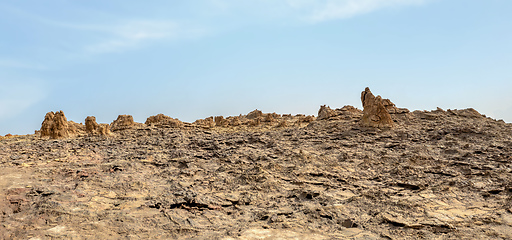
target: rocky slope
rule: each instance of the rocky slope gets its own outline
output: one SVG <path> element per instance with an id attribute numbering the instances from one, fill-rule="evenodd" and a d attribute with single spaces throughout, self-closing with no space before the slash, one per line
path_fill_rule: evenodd
<path id="1" fill-rule="evenodd" d="M 98 124 L 90 117 L 88 127 L 75 123 L 66 124 L 63 113 L 46 115 L 55 123 L 56 134 L 51 131 L 53 124 L 44 123 L 41 131 L 33 135 L 4 137 L 0 142 L 0 238 L 9 239 L 348 239 L 512 239 L 512 125 L 483 116 L 473 109 L 460 110 L 410 111 L 397 108 L 387 99 L 373 96 L 371 104 L 366 92 L 362 94 L 365 112 L 349 106 L 336 110 L 322 105 L 317 120 L 313 116 L 268 114 L 256 110 L 244 116 L 207 118 L 189 124 L 163 115 L 150 117 L 145 124 L 135 123 L 126 116 L 120 117 L 112 124 Z M 65 132 L 64 125 L 70 125 L 73 129 Z"/>

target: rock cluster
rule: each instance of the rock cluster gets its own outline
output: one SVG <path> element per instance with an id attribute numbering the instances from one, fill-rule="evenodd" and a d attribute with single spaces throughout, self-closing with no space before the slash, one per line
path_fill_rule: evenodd
<path id="1" fill-rule="evenodd" d="M 363 107 L 363 115 L 360 121 L 360 124 L 365 127 L 387 128 L 391 128 L 394 124 L 390 114 L 386 108 L 395 108 L 394 104 L 388 99 L 383 100 L 380 96 L 375 97 L 372 93 L 368 87 L 361 94 L 361 99 Z"/>
<path id="2" fill-rule="evenodd" d="M 0 239 L 298 239 L 512 239 L 512 125 L 484 117 L 473 109 L 421 111 L 390 115 L 396 121 L 391 129 L 366 128 L 359 125 L 362 111 L 345 105 L 342 109 L 332 109 L 335 115 L 320 120 L 305 116 L 262 114 L 250 120 L 246 116 L 209 118 L 212 124 L 222 123 L 209 129 L 185 125 L 181 128 L 144 126 L 119 131 L 108 138 L 80 137 L 57 141 L 40 140 L 36 135 L 16 136 L 0 140 Z M 93 131 L 95 119 L 91 117 L 86 120 L 87 132 Z M 237 127 L 223 127 L 226 121 L 231 124 L 236 118 L 241 122 Z M 249 122 L 260 119 L 259 127 L 249 127 Z M 277 128 L 282 122 L 285 128 Z"/>

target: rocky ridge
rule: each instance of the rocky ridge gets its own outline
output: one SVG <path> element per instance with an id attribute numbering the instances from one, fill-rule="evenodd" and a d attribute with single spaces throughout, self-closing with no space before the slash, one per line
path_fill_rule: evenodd
<path id="1" fill-rule="evenodd" d="M 317 117 L 300 115 L 283 115 L 256 110 L 246 115 L 227 117 L 212 117 L 188 123 L 162 115 L 152 116 L 143 124 L 134 122 L 130 116 L 121 116 L 111 124 L 104 124 L 113 131 L 108 134 L 100 133 L 95 119 L 88 117 L 85 126 L 67 121 L 63 113 L 48 113 L 39 132 L 33 135 L 4 137 L 0 142 L 0 238 L 11 239 L 265 239 L 512 239 L 512 125 L 485 117 L 473 109 L 455 110 L 412 111 L 396 108 L 391 101 L 370 95 L 369 89 L 362 92 L 363 111 L 348 105 L 338 109 L 322 106 Z"/>

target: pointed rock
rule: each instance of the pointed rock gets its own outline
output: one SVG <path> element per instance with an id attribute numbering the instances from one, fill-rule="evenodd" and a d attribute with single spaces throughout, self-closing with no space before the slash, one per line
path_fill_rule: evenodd
<path id="1" fill-rule="evenodd" d="M 384 105 L 381 97 L 379 96 L 375 97 L 371 92 L 368 86 L 361 94 L 361 99 L 363 107 L 363 115 L 360 122 L 361 125 L 366 127 L 389 128 L 393 127 L 393 121 L 389 113 Z M 392 105 L 391 101 L 387 100 L 391 103 Z"/>
<path id="2" fill-rule="evenodd" d="M 81 125 L 73 122 L 68 122 L 63 112 L 60 111 L 55 113 L 49 112 L 45 115 L 45 119 L 41 126 L 41 137 L 48 137 L 52 139 L 57 139 L 66 138 L 77 133 L 79 126 L 75 125 Z"/>

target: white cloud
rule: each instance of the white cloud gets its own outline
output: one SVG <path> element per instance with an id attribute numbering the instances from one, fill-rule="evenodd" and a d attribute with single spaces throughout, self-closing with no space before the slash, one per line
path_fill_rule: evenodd
<path id="1" fill-rule="evenodd" d="M 176 22 L 168 21 L 156 21 L 143 20 L 139 21 L 128 21 L 122 24 L 107 26 L 89 27 L 89 30 L 95 32 L 100 35 L 101 41 L 87 46 L 85 48 L 87 52 L 96 53 L 117 52 L 135 48 L 147 42 L 158 40 L 173 39 L 179 37 L 180 32 L 182 30 Z"/>
<path id="2" fill-rule="evenodd" d="M 369 13 L 381 9 L 391 7 L 397 7 L 411 5 L 416 5 L 424 3 L 427 0 L 286 0 L 289 6 L 295 9 L 312 9 L 307 15 L 306 18 L 313 22 L 319 22 L 338 19 L 349 18 L 359 15 Z"/>
<path id="3" fill-rule="evenodd" d="M 294 21 L 299 20 L 314 23 L 354 17 L 359 15 L 366 14 L 386 8 L 410 6 L 413 5 L 418 5 L 434 0 L 248 0 L 244 1 L 222 0 L 206 0 L 212 7 L 212 11 L 222 12 L 224 14 L 238 13 L 246 17 L 259 17 L 255 20 L 267 19 L 282 19 Z"/>
<path id="4" fill-rule="evenodd" d="M 421 4 L 425 0 L 337 0 L 329 0 L 325 1 L 316 1 L 316 5 L 313 12 L 309 17 L 309 19 L 315 22 L 319 22 L 324 21 L 344 18 L 348 18 L 363 14 L 369 13 L 383 8 L 392 7 Z"/>

